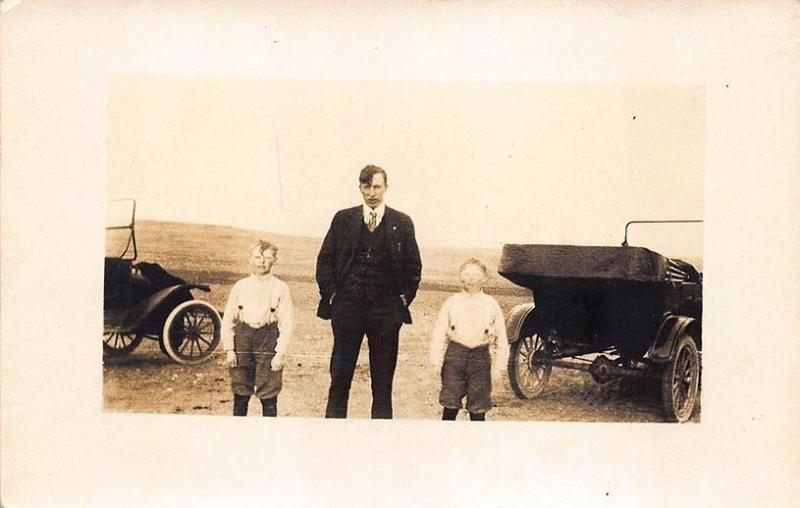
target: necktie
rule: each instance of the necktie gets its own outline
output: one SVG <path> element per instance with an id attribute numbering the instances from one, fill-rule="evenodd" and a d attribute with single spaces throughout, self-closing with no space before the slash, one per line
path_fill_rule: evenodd
<path id="1" fill-rule="evenodd" d="M 372 232 L 377 228 L 377 213 L 375 212 L 370 212 L 369 220 L 367 226 L 369 231 Z"/>

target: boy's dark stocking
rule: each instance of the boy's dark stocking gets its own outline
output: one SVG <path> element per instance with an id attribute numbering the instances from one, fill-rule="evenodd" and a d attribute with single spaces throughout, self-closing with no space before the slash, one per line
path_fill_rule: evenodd
<path id="1" fill-rule="evenodd" d="M 455 420 L 459 411 L 459 409 L 455 408 L 446 408 L 446 406 L 443 410 L 442 419 L 444 421 L 451 421 Z"/>
<path id="2" fill-rule="evenodd" d="M 277 396 L 269 398 L 264 398 L 260 399 L 262 406 L 262 417 L 277 417 Z"/>
<path id="3" fill-rule="evenodd" d="M 475 413 L 471 412 L 469 413 L 470 417 L 470 421 L 485 421 L 485 413 Z"/>
<path id="4" fill-rule="evenodd" d="M 250 397 L 249 395 L 240 395 L 234 394 L 233 411 L 233 416 L 246 416 L 247 414 L 248 404 Z"/>

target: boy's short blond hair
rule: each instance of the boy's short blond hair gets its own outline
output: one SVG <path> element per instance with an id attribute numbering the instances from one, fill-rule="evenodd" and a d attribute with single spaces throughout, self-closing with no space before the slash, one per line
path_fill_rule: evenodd
<path id="1" fill-rule="evenodd" d="M 461 264 L 459 268 L 459 274 L 468 266 L 473 265 L 479 267 L 487 278 L 489 277 L 489 273 L 488 268 L 484 261 L 478 258 L 474 257 L 470 257 Z"/>
<path id="2" fill-rule="evenodd" d="M 263 239 L 259 239 L 253 242 L 248 250 L 248 253 L 252 253 L 254 251 L 258 249 L 259 252 L 262 253 L 267 250 L 272 250 L 277 257 L 278 250 L 277 246 L 271 242 Z"/>

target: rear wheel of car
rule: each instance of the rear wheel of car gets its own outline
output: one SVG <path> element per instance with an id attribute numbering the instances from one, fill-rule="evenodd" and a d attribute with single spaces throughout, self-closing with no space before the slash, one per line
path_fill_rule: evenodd
<path id="1" fill-rule="evenodd" d="M 668 420 L 681 423 L 690 419 L 694 411 L 698 397 L 700 373 L 700 356 L 694 338 L 689 335 L 683 335 L 678 341 L 675 348 L 675 352 L 663 372 L 661 385 L 663 406 Z"/>
<path id="2" fill-rule="evenodd" d="M 140 333 L 129 332 L 108 331 L 103 333 L 103 355 L 121 357 L 129 354 L 143 341 L 143 337 Z"/>
<path id="3" fill-rule="evenodd" d="M 221 319 L 217 311 L 209 304 L 200 300 L 192 300 L 181 303 L 170 313 L 165 322 L 161 340 L 161 344 L 168 355 L 176 362 L 180 364 L 196 364 L 205 361 L 212 355 L 220 340 Z"/>
<path id="4" fill-rule="evenodd" d="M 545 341 L 540 335 L 534 333 L 527 336 L 521 337 L 511 345 L 508 369 L 509 379 L 513 392 L 518 398 L 529 399 L 540 395 L 547 384 L 552 370 L 552 365 L 539 363 L 536 361 L 542 358 L 545 353 L 544 349 Z"/>

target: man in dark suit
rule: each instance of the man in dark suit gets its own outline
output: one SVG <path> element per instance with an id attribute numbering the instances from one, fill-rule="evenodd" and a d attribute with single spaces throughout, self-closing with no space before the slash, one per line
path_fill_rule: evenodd
<path id="1" fill-rule="evenodd" d="M 377 166 L 369 165 L 360 171 L 359 187 L 365 202 L 361 205 L 336 212 L 318 255 L 316 272 L 321 298 L 317 314 L 321 319 L 331 319 L 334 338 L 330 367 L 331 381 L 325 417 L 346 418 L 350 388 L 361 344 L 365 333 L 368 341 L 372 396 L 372 418 L 392 418 L 392 383 L 397 360 L 399 331 L 403 323 L 411 323 L 409 307 L 415 296 L 420 282 L 421 260 L 411 217 L 385 206 L 383 199 L 387 186 L 387 173 Z"/>

